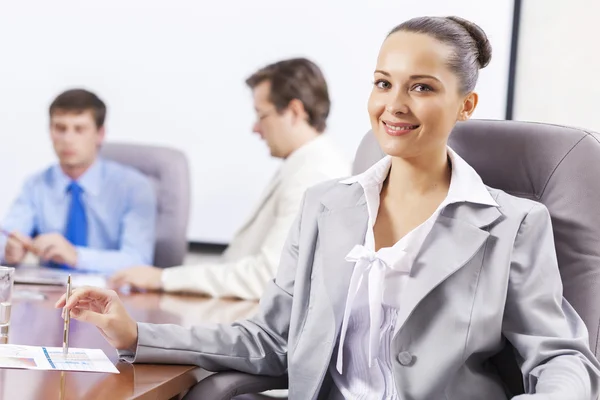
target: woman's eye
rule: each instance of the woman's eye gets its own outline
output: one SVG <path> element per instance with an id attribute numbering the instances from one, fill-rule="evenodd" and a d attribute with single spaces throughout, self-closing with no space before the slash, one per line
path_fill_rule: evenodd
<path id="1" fill-rule="evenodd" d="M 429 92 L 434 90 L 429 86 L 424 84 L 423 84 L 417 84 L 413 86 L 413 90 L 419 92 Z"/>
<path id="2" fill-rule="evenodd" d="M 380 89 L 388 89 L 392 86 L 391 85 L 388 81 L 384 80 L 378 80 L 376 81 L 375 82 L 375 86 Z"/>

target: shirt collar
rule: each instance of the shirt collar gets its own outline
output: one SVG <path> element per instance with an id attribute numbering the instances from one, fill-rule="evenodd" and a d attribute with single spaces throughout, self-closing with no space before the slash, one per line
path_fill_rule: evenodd
<path id="1" fill-rule="evenodd" d="M 99 157 L 76 182 L 80 185 L 85 193 L 94 196 L 98 195 L 101 189 L 102 181 L 102 173 L 104 161 Z M 54 177 L 55 187 L 58 194 L 64 196 L 66 193 L 68 187 L 73 180 L 65 174 L 59 165 L 55 165 L 53 173 Z"/>
<path id="2" fill-rule="evenodd" d="M 452 169 L 451 180 L 447 198 L 444 202 L 446 204 L 461 202 L 467 202 L 498 207 L 497 203 L 490 194 L 477 172 L 453 150 L 449 147 L 447 147 L 449 158 L 452 165 Z M 370 186 L 381 185 L 388 176 L 391 165 L 392 157 L 388 155 L 379 161 L 363 173 L 350 177 L 339 182 L 348 185 L 355 183 L 359 183 L 365 188 Z"/>

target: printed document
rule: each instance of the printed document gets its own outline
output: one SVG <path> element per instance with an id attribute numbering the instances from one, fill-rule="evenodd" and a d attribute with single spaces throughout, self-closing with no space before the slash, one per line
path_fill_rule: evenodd
<path id="1" fill-rule="evenodd" d="M 6 344 L 0 345 L 0 368 L 12 368 L 46 370 L 77 371 L 120 373 L 101 349 L 88 349 L 70 348 L 67 355 L 63 355 L 63 349 L 58 347 L 44 347 Z"/>

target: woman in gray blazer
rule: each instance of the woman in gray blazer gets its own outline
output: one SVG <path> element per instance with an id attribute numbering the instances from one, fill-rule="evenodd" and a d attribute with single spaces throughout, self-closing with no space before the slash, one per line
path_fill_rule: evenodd
<path id="1" fill-rule="evenodd" d="M 95 324 L 126 361 L 149 363 L 195 364 L 210 370 L 237 370 L 253 374 L 288 375 L 290 399 L 504 399 L 508 396 L 498 375 L 490 366 L 489 359 L 503 347 L 505 338 L 516 348 L 516 357 L 523 373 L 526 394 L 517 398 L 576 400 L 597 399 L 599 387 L 599 366 L 588 346 L 586 326 L 563 297 L 549 214 L 544 206 L 485 186 L 474 170 L 446 145 L 455 122 L 470 118 L 479 100 L 474 90 L 479 70 L 489 63 L 492 49 L 483 31 L 477 25 L 456 17 L 423 17 L 404 22 L 391 32 L 380 49 L 368 109 L 374 133 L 387 157 L 360 176 L 324 183 L 307 191 L 299 215 L 289 235 L 277 275 L 262 298 L 260 311 L 255 318 L 228 325 L 197 326 L 192 328 L 137 323 L 128 315 L 115 292 L 94 288 L 76 289 L 66 305 L 63 297 L 56 307 L 66 307 L 74 318 Z"/>

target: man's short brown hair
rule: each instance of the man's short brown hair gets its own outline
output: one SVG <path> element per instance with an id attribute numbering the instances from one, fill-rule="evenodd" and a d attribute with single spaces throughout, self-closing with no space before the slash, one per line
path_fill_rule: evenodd
<path id="1" fill-rule="evenodd" d="M 64 92 L 57 96 L 50 106 L 49 111 L 50 118 L 56 111 L 63 112 L 81 113 L 87 111 L 91 111 L 97 128 L 103 127 L 104 125 L 107 109 L 105 103 L 97 96 L 93 93 L 83 89 L 72 89 Z"/>
<path id="2" fill-rule="evenodd" d="M 264 81 L 269 81 L 271 85 L 269 100 L 274 104 L 278 112 L 283 111 L 294 98 L 301 101 L 308 116 L 308 123 L 320 133 L 326 129 L 326 120 L 330 111 L 330 100 L 326 81 L 319 67 L 308 59 L 302 58 L 293 59 L 285 60 L 268 65 L 254 73 L 246 80 L 246 84 L 252 89 Z"/>

